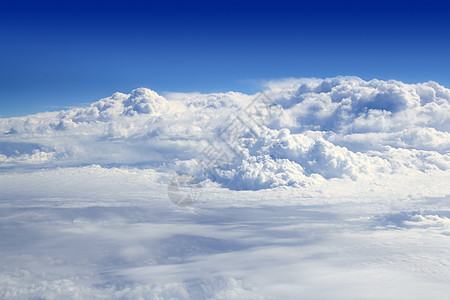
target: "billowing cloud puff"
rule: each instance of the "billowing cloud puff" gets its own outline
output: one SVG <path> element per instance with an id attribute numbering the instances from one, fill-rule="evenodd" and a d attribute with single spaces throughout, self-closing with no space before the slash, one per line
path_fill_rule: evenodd
<path id="1" fill-rule="evenodd" d="M 83 109 L 76 109 L 68 112 L 68 115 L 65 111 L 61 113 L 61 118 L 69 118 L 76 122 L 103 121 L 110 121 L 120 116 L 134 116 L 140 114 L 146 114 L 156 116 L 166 113 L 169 109 L 169 105 L 166 99 L 155 92 L 151 90 L 143 88 L 139 88 L 132 91 L 130 95 L 126 95 L 121 93 L 116 93 L 110 97 L 102 99 L 92 104 L 89 108 Z"/>
<path id="2" fill-rule="evenodd" d="M 364 80 L 354 77 L 339 77 L 326 79 L 294 79 L 268 83 L 265 105 L 281 107 L 281 113 L 261 123 L 249 134 L 245 124 L 241 126 L 239 140 L 245 148 L 241 155 L 234 157 L 232 163 L 217 169 L 217 174 L 208 178 L 232 189 L 257 189 L 281 186 L 299 186 L 319 180 L 338 178 L 358 179 L 363 176 L 376 176 L 380 174 L 401 174 L 413 169 L 425 172 L 432 169 L 449 171 L 450 123 L 450 90 L 434 82 L 407 84 L 398 81 Z M 185 166 L 185 170 L 199 173 L 199 165 L 191 165 L 209 143 L 222 142 L 219 137 L 226 124 L 237 117 L 246 116 L 250 120 L 255 119 L 248 110 L 256 96 L 233 92 L 208 94 L 167 93 L 164 97 L 149 89 L 139 88 L 128 94 L 116 93 L 110 97 L 102 99 L 86 107 L 16 118 L 0 119 L 0 167 L 34 164 L 73 165 L 92 163 L 110 165 L 149 165 L 168 168 Z"/>
<path id="3" fill-rule="evenodd" d="M 407 84 L 397 81 L 382 81 L 378 80 L 364 81 L 358 78 L 350 77 L 341 78 L 300 80 L 283 89 L 277 88 L 279 84 L 272 85 L 272 89 L 266 92 L 270 97 L 283 106 L 290 122 L 286 123 L 289 127 L 304 130 L 309 129 L 348 133 L 365 132 L 388 132 L 403 129 L 407 126 L 415 125 L 433 127 L 439 130 L 449 131 L 448 117 L 450 96 L 450 91 L 434 82 L 412 85 Z"/>
<path id="4" fill-rule="evenodd" d="M 126 115 L 147 114 L 156 115 L 160 115 L 167 112 L 169 106 L 168 103 L 164 97 L 160 96 L 155 92 L 151 90 L 143 88 L 139 88 L 132 91 L 131 95 L 124 101 L 123 100 L 124 112 L 122 112 Z"/>

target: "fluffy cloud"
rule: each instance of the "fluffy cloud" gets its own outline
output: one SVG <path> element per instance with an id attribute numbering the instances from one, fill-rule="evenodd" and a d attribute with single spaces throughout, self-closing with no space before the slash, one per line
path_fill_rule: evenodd
<path id="1" fill-rule="evenodd" d="M 360 132 L 389 132 L 401 129 L 412 125 L 433 127 L 439 130 L 449 131 L 448 119 L 450 94 L 449 90 L 433 82 L 414 85 L 407 84 L 397 81 L 383 81 L 377 80 L 365 81 L 361 79 L 352 77 L 340 78 L 299 80 L 295 83 L 291 82 L 288 87 L 282 84 L 271 85 L 272 89 L 267 92 L 275 101 L 283 106 L 292 121 L 291 127 L 299 129 L 329 130 L 335 132 L 355 133 Z M 284 88 L 276 88 L 280 85 Z"/>
<path id="2" fill-rule="evenodd" d="M 349 178 L 355 180 L 363 176 L 372 176 L 383 173 L 401 173 L 411 169 L 424 171 L 434 169 L 445 171 L 449 169 L 450 123 L 450 91 L 434 82 L 407 84 L 397 81 L 364 80 L 354 77 L 340 77 L 325 79 L 293 79 L 268 83 L 265 93 L 274 104 L 282 108 L 282 114 L 256 128 L 259 136 L 243 136 L 240 141 L 245 145 L 245 151 L 226 166 L 217 170 L 217 176 L 209 178 L 225 186 L 235 189 L 257 189 L 291 185 L 298 186 L 319 180 L 335 178 Z M 139 88 L 128 94 L 116 93 L 110 97 L 99 100 L 88 107 L 16 118 L 0 119 L 0 168 L 31 164 L 74 165 L 91 163 L 125 165 L 181 166 L 190 172 L 200 172 L 191 163 L 209 143 L 219 140 L 218 135 L 227 123 L 243 112 L 256 96 L 237 93 L 192 94 L 170 93 L 164 97 L 149 89 Z"/>

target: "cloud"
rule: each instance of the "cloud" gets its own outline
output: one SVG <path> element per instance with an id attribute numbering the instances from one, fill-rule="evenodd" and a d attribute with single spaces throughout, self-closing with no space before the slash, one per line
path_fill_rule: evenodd
<path id="1" fill-rule="evenodd" d="M 374 298 L 443 299 L 448 297 L 450 214 L 448 210 L 450 173 L 449 90 L 436 83 L 405 84 L 397 81 L 363 80 L 354 76 L 324 79 L 295 79 L 267 83 L 268 103 L 251 110 L 255 96 L 235 92 L 203 94 L 168 93 L 163 96 L 143 87 L 126 94 L 116 93 L 86 107 L 0 120 L 0 298 L 90 299 L 95 298 L 122 299 L 297 299 L 299 294 L 308 299 L 359 299 L 363 295 Z M 176 172 L 192 174 L 202 180 L 200 201 L 190 208 L 175 206 L 168 197 L 168 184 Z M 197 163 L 221 159 L 224 153 L 231 159 L 207 172 Z"/>
<path id="2" fill-rule="evenodd" d="M 356 180 L 363 176 L 385 173 L 400 173 L 410 169 L 427 170 L 435 168 L 445 171 L 449 169 L 450 124 L 450 90 L 434 82 L 407 84 L 397 81 L 365 80 L 355 77 L 337 77 L 325 79 L 291 79 L 267 82 L 265 93 L 273 104 L 282 108 L 282 114 L 256 128 L 257 138 L 248 135 L 240 140 L 246 145 L 245 155 L 238 156 L 233 163 L 218 171 L 218 176 L 210 178 L 225 186 L 236 189 L 255 189 L 301 185 L 318 180 L 336 178 L 349 178 Z M 241 114 L 256 96 L 234 92 L 205 94 L 167 93 L 164 97 L 149 89 L 139 88 L 128 94 L 118 93 L 98 101 L 85 108 L 76 108 L 53 113 L 46 113 L 16 118 L 0 119 L 0 167 L 25 166 L 29 164 L 58 165 L 100 164 L 127 165 L 182 166 L 197 157 L 207 144 L 219 140 L 218 135 L 229 122 Z M 190 165 L 189 171 L 200 172 Z"/>
<path id="3" fill-rule="evenodd" d="M 367 294 L 368 286 L 372 298 L 395 298 L 399 296 L 442 299 L 448 295 L 449 260 L 448 253 L 449 219 L 448 202 L 450 173 L 434 169 L 423 172 L 408 166 L 400 174 L 375 172 L 373 176 L 356 180 L 332 178 L 326 179 L 320 175 L 302 175 L 306 170 L 295 160 L 304 155 L 324 156 L 327 151 L 335 151 L 347 158 L 344 150 L 325 143 L 318 133 L 293 134 L 285 130 L 269 130 L 264 141 L 257 140 L 247 155 L 235 164 L 243 178 L 230 177 L 238 190 L 232 190 L 207 183 L 203 185 L 201 201 L 191 208 L 178 208 L 167 197 L 167 182 L 173 176 L 163 168 L 123 166 L 119 168 L 99 165 L 50 168 L 16 168 L 12 171 L 0 172 L 0 298 L 90 299 L 106 297 L 110 299 L 233 299 L 297 299 L 299 294 L 306 298 L 329 299 L 354 299 Z M 35 148 L 16 145 L 25 154 Z M 273 185 L 279 185 L 274 189 L 256 190 Z M 296 180 L 300 184 L 291 186 L 290 180 Z"/>

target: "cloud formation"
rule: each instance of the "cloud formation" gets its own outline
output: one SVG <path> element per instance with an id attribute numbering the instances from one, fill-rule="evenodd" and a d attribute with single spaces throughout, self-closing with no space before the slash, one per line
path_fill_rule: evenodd
<path id="1" fill-rule="evenodd" d="M 448 204 L 450 192 L 449 90 L 433 82 L 411 85 L 395 81 L 366 81 L 352 77 L 324 79 L 296 79 L 269 83 L 265 94 L 269 100 L 270 118 L 265 118 L 268 111 L 250 109 L 256 96 L 233 92 L 205 94 L 170 93 L 162 96 L 148 89 L 137 89 L 128 94 L 117 93 L 82 108 L 0 120 L 0 298 L 88 299 L 92 298 L 217 299 L 297 299 L 299 294 L 308 299 L 357 299 L 368 296 L 373 298 L 444 299 L 448 296 L 450 215 Z M 201 199 L 194 207 L 180 208 L 170 201 L 168 185 L 176 172 L 193 174 L 202 180 Z M 221 150 L 232 159 L 207 172 L 198 164 L 199 158 L 221 159 Z"/>
<path id="2" fill-rule="evenodd" d="M 324 79 L 294 79 L 268 83 L 265 93 L 271 101 L 282 109 L 282 114 L 258 127 L 258 136 L 241 136 L 241 142 L 246 145 L 244 152 L 210 178 L 231 189 L 258 189 L 292 185 L 304 185 L 311 181 L 335 178 L 348 178 L 355 180 L 363 176 L 385 173 L 401 173 L 411 169 L 423 171 L 434 169 L 446 171 L 450 168 L 450 90 L 434 82 L 407 84 L 398 81 L 364 80 L 354 77 L 339 77 Z M 28 164 L 75 165 L 95 163 L 103 165 L 127 165 L 184 166 L 186 171 L 199 173 L 198 166 L 191 163 L 211 141 L 215 141 L 227 122 L 234 119 L 256 96 L 233 92 L 208 94 L 169 93 L 164 97 L 149 89 L 139 88 L 128 94 L 116 93 L 110 97 L 99 100 L 88 107 L 16 118 L 0 119 L 0 167 L 24 166 Z"/>

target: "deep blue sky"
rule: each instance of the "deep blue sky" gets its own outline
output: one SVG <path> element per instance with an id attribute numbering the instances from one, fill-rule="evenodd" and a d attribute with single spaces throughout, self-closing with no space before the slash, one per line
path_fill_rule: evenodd
<path id="1" fill-rule="evenodd" d="M 254 82 L 261 79 L 276 79 L 286 77 L 327 77 L 341 75 L 353 75 L 368 79 L 396 79 L 410 83 L 434 80 L 450 88 L 450 5 L 443 1 L 338 1 L 278 2 L 260 1 L 180 1 L 18 1 L 0 1 L 0 116 L 5 117 L 61 109 L 67 106 L 81 106 L 110 95 L 115 91 L 128 92 L 134 88 L 144 86 L 160 92 L 169 91 L 204 92 L 233 90 L 253 93 L 259 89 Z"/>

